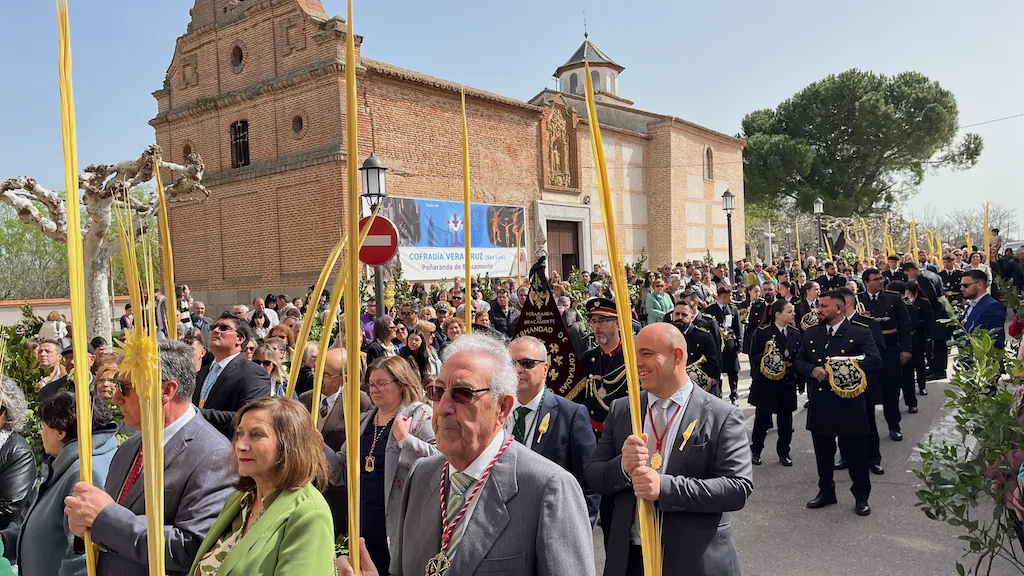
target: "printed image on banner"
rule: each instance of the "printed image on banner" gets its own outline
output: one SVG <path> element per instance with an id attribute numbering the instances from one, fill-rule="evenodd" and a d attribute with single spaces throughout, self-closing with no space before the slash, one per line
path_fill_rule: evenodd
<path id="1" fill-rule="evenodd" d="M 454 202 L 389 196 L 383 200 L 379 213 L 395 223 L 399 237 L 398 261 L 402 268 L 403 278 L 409 281 L 459 277 L 465 274 L 465 216 L 462 202 Z M 510 276 L 527 269 L 525 238 L 526 216 L 524 207 L 473 203 L 471 207 L 471 274 L 498 276 Z M 517 258 L 524 259 L 517 263 Z"/>

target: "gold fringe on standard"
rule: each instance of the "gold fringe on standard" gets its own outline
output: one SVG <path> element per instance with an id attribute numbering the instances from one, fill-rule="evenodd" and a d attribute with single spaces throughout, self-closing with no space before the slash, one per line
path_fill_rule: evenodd
<path id="1" fill-rule="evenodd" d="M 587 115 L 595 164 L 597 187 L 601 203 L 613 290 L 622 340 L 632 430 L 634 435 L 643 436 L 643 427 L 635 346 L 631 326 L 629 294 L 624 275 L 624 268 L 620 261 L 616 236 L 615 213 L 613 207 L 609 181 L 589 64 L 585 64 L 585 76 Z M 652 502 L 638 498 L 638 526 L 640 535 L 645 576 L 660 576 L 662 572 L 662 554 L 661 522 Z"/>
<path id="2" fill-rule="evenodd" d="M 92 458 L 91 401 L 87 354 L 87 318 L 85 308 L 85 287 L 80 195 L 79 189 L 76 123 L 72 79 L 72 65 L 68 9 L 67 0 L 58 0 L 57 4 L 59 36 L 59 82 L 62 136 L 65 182 L 65 202 L 67 213 L 67 241 L 71 318 L 73 324 L 72 337 L 73 357 L 80 376 L 74 379 L 76 404 L 77 430 L 79 445 L 80 479 L 85 482 L 92 482 Z M 86 568 L 89 576 L 94 576 L 96 572 L 97 550 L 92 541 L 91 534 L 88 530 L 85 535 Z"/>
<path id="3" fill-rule="evenodd" d="M 778 347 L 774 338 L 771 338 L 766 344 L 764 352 L 761 359 L 759 367 L 762 375 L 772 381 L 778 381 L 783 379 L 786 374 L 786 368 L 785 361 Z"/>
<path id="4" fill-rule="evenodd" d="M 859 358 L 827 358 L 825 365 L 829 383 L 832 390 L 835 394 L 843 398 L 849 399 L 859 397 L 867 388 L 867 377 L 859 363 Z"/>

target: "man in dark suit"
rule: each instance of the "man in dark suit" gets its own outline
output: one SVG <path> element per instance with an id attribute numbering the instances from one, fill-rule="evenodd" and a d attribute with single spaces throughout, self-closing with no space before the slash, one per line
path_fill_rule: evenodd
<path id="1" fill-rule="evenodd" d="M 251 337 L 249 324 L 236 315 L 224 312 L 211 328 L 211 351 L 214 356 L 214 362 L 202 368 L 197 375 L 193 401 L 199 408 L 199 414 L 230 439 L 233 433 L 233 419 L 237 411 L 252 399 L 270 395 L 270 380 L 266 370 L 241 356 L 242 349 Z"/>
<path id="2" fill-rule="evenodd" d="M 319 412 L 317 426 L 324 439 L 324 443 L 335 452 L 339 452 L 346 441 L 345 419 L 344 421 L 345 408 L 341 396 L 345 379 L 346 360 L 347 356 L 344 349 L 332 348 L 326 354 L 322 385 L 321 396 L 316 408 Z M 332 512 L 336 534 L 347 533 L 348 509 L 347 486 L 329 485 L 323 494 Z M 369 397 L 364 391 L 360 391 L 360 414 L 373 407 Z M 300 394 L 299 400 L 306 408 L 312 410 L 312 390 Z"/>
<path id="3" fill-rule="evenodd" d="M 675 305 L 672 315 L 672 323 L 683 334 L 687 344 L 688 357 L 687 366 L 698 369 L 707 375 L 707 383 L 701 385 L 705 390 L 721 398 L 721 366 L 719 362 L 720 352 L 715 346 L 713 337 L 707 329 L 696 325 L 695 318 L 697 313 L 691 305 L 682 301 Z"/>
<path id="4" fill-rule="evenodd" d="M 188 573 L 200 546 L 233 490 L 233 484 L 237 477 L 228 464 L 233 458 L 231 445 L 223 435 L 197 414 L 191 400 L 196 381 L 191 349 L 187 344 L 174 341 L 162 341 L 159 345 L 164 427 L 164 516 L 167 553 L 166 568 L 168 576 L 183 576 Z M 73 495 L 65 500 L 69 526 L 78 536 L 91 529 L 93 541 L 101 547 L 96 573 L 103 576 L 147 576 L 149 572 L 146 542 L 147 531 L 144 486 L 145 469 L 141 433 L 136 433 L 122 444 L 111 461 L 104 489 L 80 481 L 75 487 Z M 122 410 L 126 425 L 141 427 L 140 398 L 133 388 L 131 374 L 120 373 L 113 400 Z"/>
<path id="5" fill-rule="evenodd" d="M 899 405 L 900 393 L 903 389 L 903 367 L 911 360 L 911 328 L 909 312 L 902 298 L 902 293 L 898 294 L 884 289 L 884 277 L 876 268 L 870 268 L 864 271 L 863 276 L 867 290 L 858 296 L 866 315 L 878 321 L 881 326 L 886 348 L 882 369 L 883 412 L 889 429 L 890 439 L 901 442 L 903 438 L 900 425 L 901 417 Z M 909 396 L 904 393 L 904 400 L 908 407 L 917 407 L 917 399 L 911 387 Z M 899 270 L 900 277 L 904 277 L 902 270 Z"/>
<path id="6" fill-rule="evenodd" d="M 877 475 L 884 475 L 884 469 L 881 464 L 880 439 L 878 432 L 875 414 L 875 407 L 883 404 L 881 370 L 868 370 L 863 368 L 867 378 L 867 388 L 863 394 L 868 407 L 869 432 L 867 442 L 867 462 L 870 471 Z M 843 295 L 846 305 L 846 316 L 849 321 L 868 327 L 881 357 L 885 357 L 886 345 L 880 324 L 872 318 L 864 316 L 856 311 L 858 300 L 853 291 L 848 288 L 842 288 L 837 291 Z M 840 470 L 847 468 L 845 460 L 841 457 L 835 469 Z"/>
<path id="7" fill-rule="evenodd" d="M 845 285 L 847 280 L 844 276 L 838 273 L 835 263 L 831 261 L 825 261 L 823 264 L 825 271 L 823 275 L 819 275 L 816 279 L 822 291 L 827 291 L 835 289 Z"/>
<path id="8" fill-rule="evenodd" d="M 907 367 L 906 375 L 912 387 L 915 377 L 919 395 L 927 395 L 926 382 L 926 361 L 930 337 L 935 323 L 932 305 L 921 293 L 920 285 L 915 281 L 911 280 L 905 284 L 906 296 L 910 304 L 908 310 L 911 314 L 911 321 L 913 329 L 912 338 L 912 358 Z"/>
<path id="9" fill-rule="evenodd" d="M 660 322 L 643 327 L 635 341 L 640 379 L 642 413 L 648 442 L 632 434 L 628 398 L 614 401 L 604 431 L 584 476 L 597 493 L 614 501 L 613 515 L 601 520 L 611 525 L 604 576 L 639 576 L 643 574 L 641 550 L 635 525 L 637 498 L 653 502 L 662 518 L 663 565 L 696 576 L 740 576 L 740 564 L 733 540 L 729 512 L 742 509 L 752 491 L 752 458 L 741 410 L 701 390 L 686 376 L 687 341 L 675 328 Z"/>
<path id="10" fill-rule="evenodd" d="M 717 291 L 717 301 L 704 311 L 715 319 L 719 325 L 723 345 L 721 353 L 721 371 L 728 375 L 730 392 L 729 398 L 732 403 L 736 404 L 738 397 L 739 351 L 740 343 L 743 337 L 742 328 L 737 307 L 733 304 L 731 287 L 720 286 Z"/>
<path id="11" fill-rule="evenodd" d="M 584 464 L 589 461 L 596 446 L 596 436 L 592 429 L 588 412 L 585 407 L 562 397 L 547 388 L 546 383 L 550 366 L 545 345 L 541 340 L 531 336 L 521 336 L 510 343 L 509 352 L 516 365 L 518 377 L 517 398 L 512 412 L 505 425 L 506 430 L 522 444 L 557 464 L 570 473 L 579 481 L 586 497 L 591 521 L 596 521 L 600 498 L 588 488 L 584 479 Z"/>
<path id="12" fill-rule="evenodd" d="M 888 256 L 887 263 L 888 267 L 885 271 L 881 272 L 885 285 L 892 281 L 906 281 L 907 279 L 906 275 L 902 270 L 900 266 L 900 257 L 894 254 Z"/>
<path id="13" fill-rule="evenodd" d="M 864 516 L 870 514 L 869 498 L 871 486 L 866 455 L 869 420 L 874 410 L 865 400 L 866 380 L 856 387 L 839 389 L 832 384 L 825 366 L 829 357 L 864 357 L 857 361 L 865 372 L 880 370 L 882 361 L 869 328 L 846 319 L 846 298 L 838 291 L 828 291 L 820 297 L 819 311 L 821 322 L 805 332 L 802 347 L 794 362 L 797 371 L 806 379 L 809 398 L 807 428 L 811 432 L 817 466 L 819 491 L 816 497 L 807 503 L 808 508 L 816 509 L 837 503 L 834 481 L 834 463 L 837 436 L 839 449 L 848 465 L 852 483 L 851 490 L 856 500 L 855 513 Z"/>
<path id="14" fill-rule="evenodd" d="M 968 305 L 964 323 L 964 330 L 969 334 L 978 329 L 989 331 L 992 335 L 997 349 L 1004 349 L 1005 343 L 1005 332 L 1004 327 L 1006 315 L 1005 307 L 987 293 L 988 281 L 986 273 L 982 270 L 969 270 L 964 272 L 961 282 L 961 290 Z"/>

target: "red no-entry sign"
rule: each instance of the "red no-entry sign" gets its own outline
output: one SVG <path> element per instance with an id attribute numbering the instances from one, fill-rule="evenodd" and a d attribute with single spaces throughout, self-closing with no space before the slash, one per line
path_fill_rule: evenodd
<path id="1" fill-rule="evenodd" d="M 394 224 L 386 218 L 377 216 L 374 220 L 359 251 L 359 260 L 364 264 L 370 266 L 377 266 L 382 265 L 391 259 L 396 254 L 398 247 L 398 233 Z M 363 230 L 371 217 L 363 217 L 359 223 L 359 229 Z"/>

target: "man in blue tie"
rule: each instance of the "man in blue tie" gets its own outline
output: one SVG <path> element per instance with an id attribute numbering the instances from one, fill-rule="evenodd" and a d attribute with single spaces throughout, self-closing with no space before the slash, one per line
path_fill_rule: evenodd
<path id="1" fill-rule="evenodd" d="M 224 312 L 211 327 L 211 350 L 214 356 L 214 362 L 200 369 L 196 378 L 196 386 L 193 396 L 193 403 L 199 407 L 200 414 L 211 424 L 229 438 L 233 436 L 233 419 L 236 412 L 249 401 L 256 398 L 270 395 L 270 382 L 268 372 L 260 366 L 244 358 L 240 353 L 251 337 L 249 324 L 234 314 Z"/>
<path id="2" fill-rule="evenodd" d="M 960 287 L 964 298 L 968 303 L 964 324 L 965 331 L 969 334 L 979 328 L 988 331 L 992 334 L 997 349 L 1004 349 L 1005 341 L 1004 325 L 1006 317 L 1005 308 L 994 298 L 988 292 L 988 277 L 984 270 L 966 270 L 961 279 Z"/>

